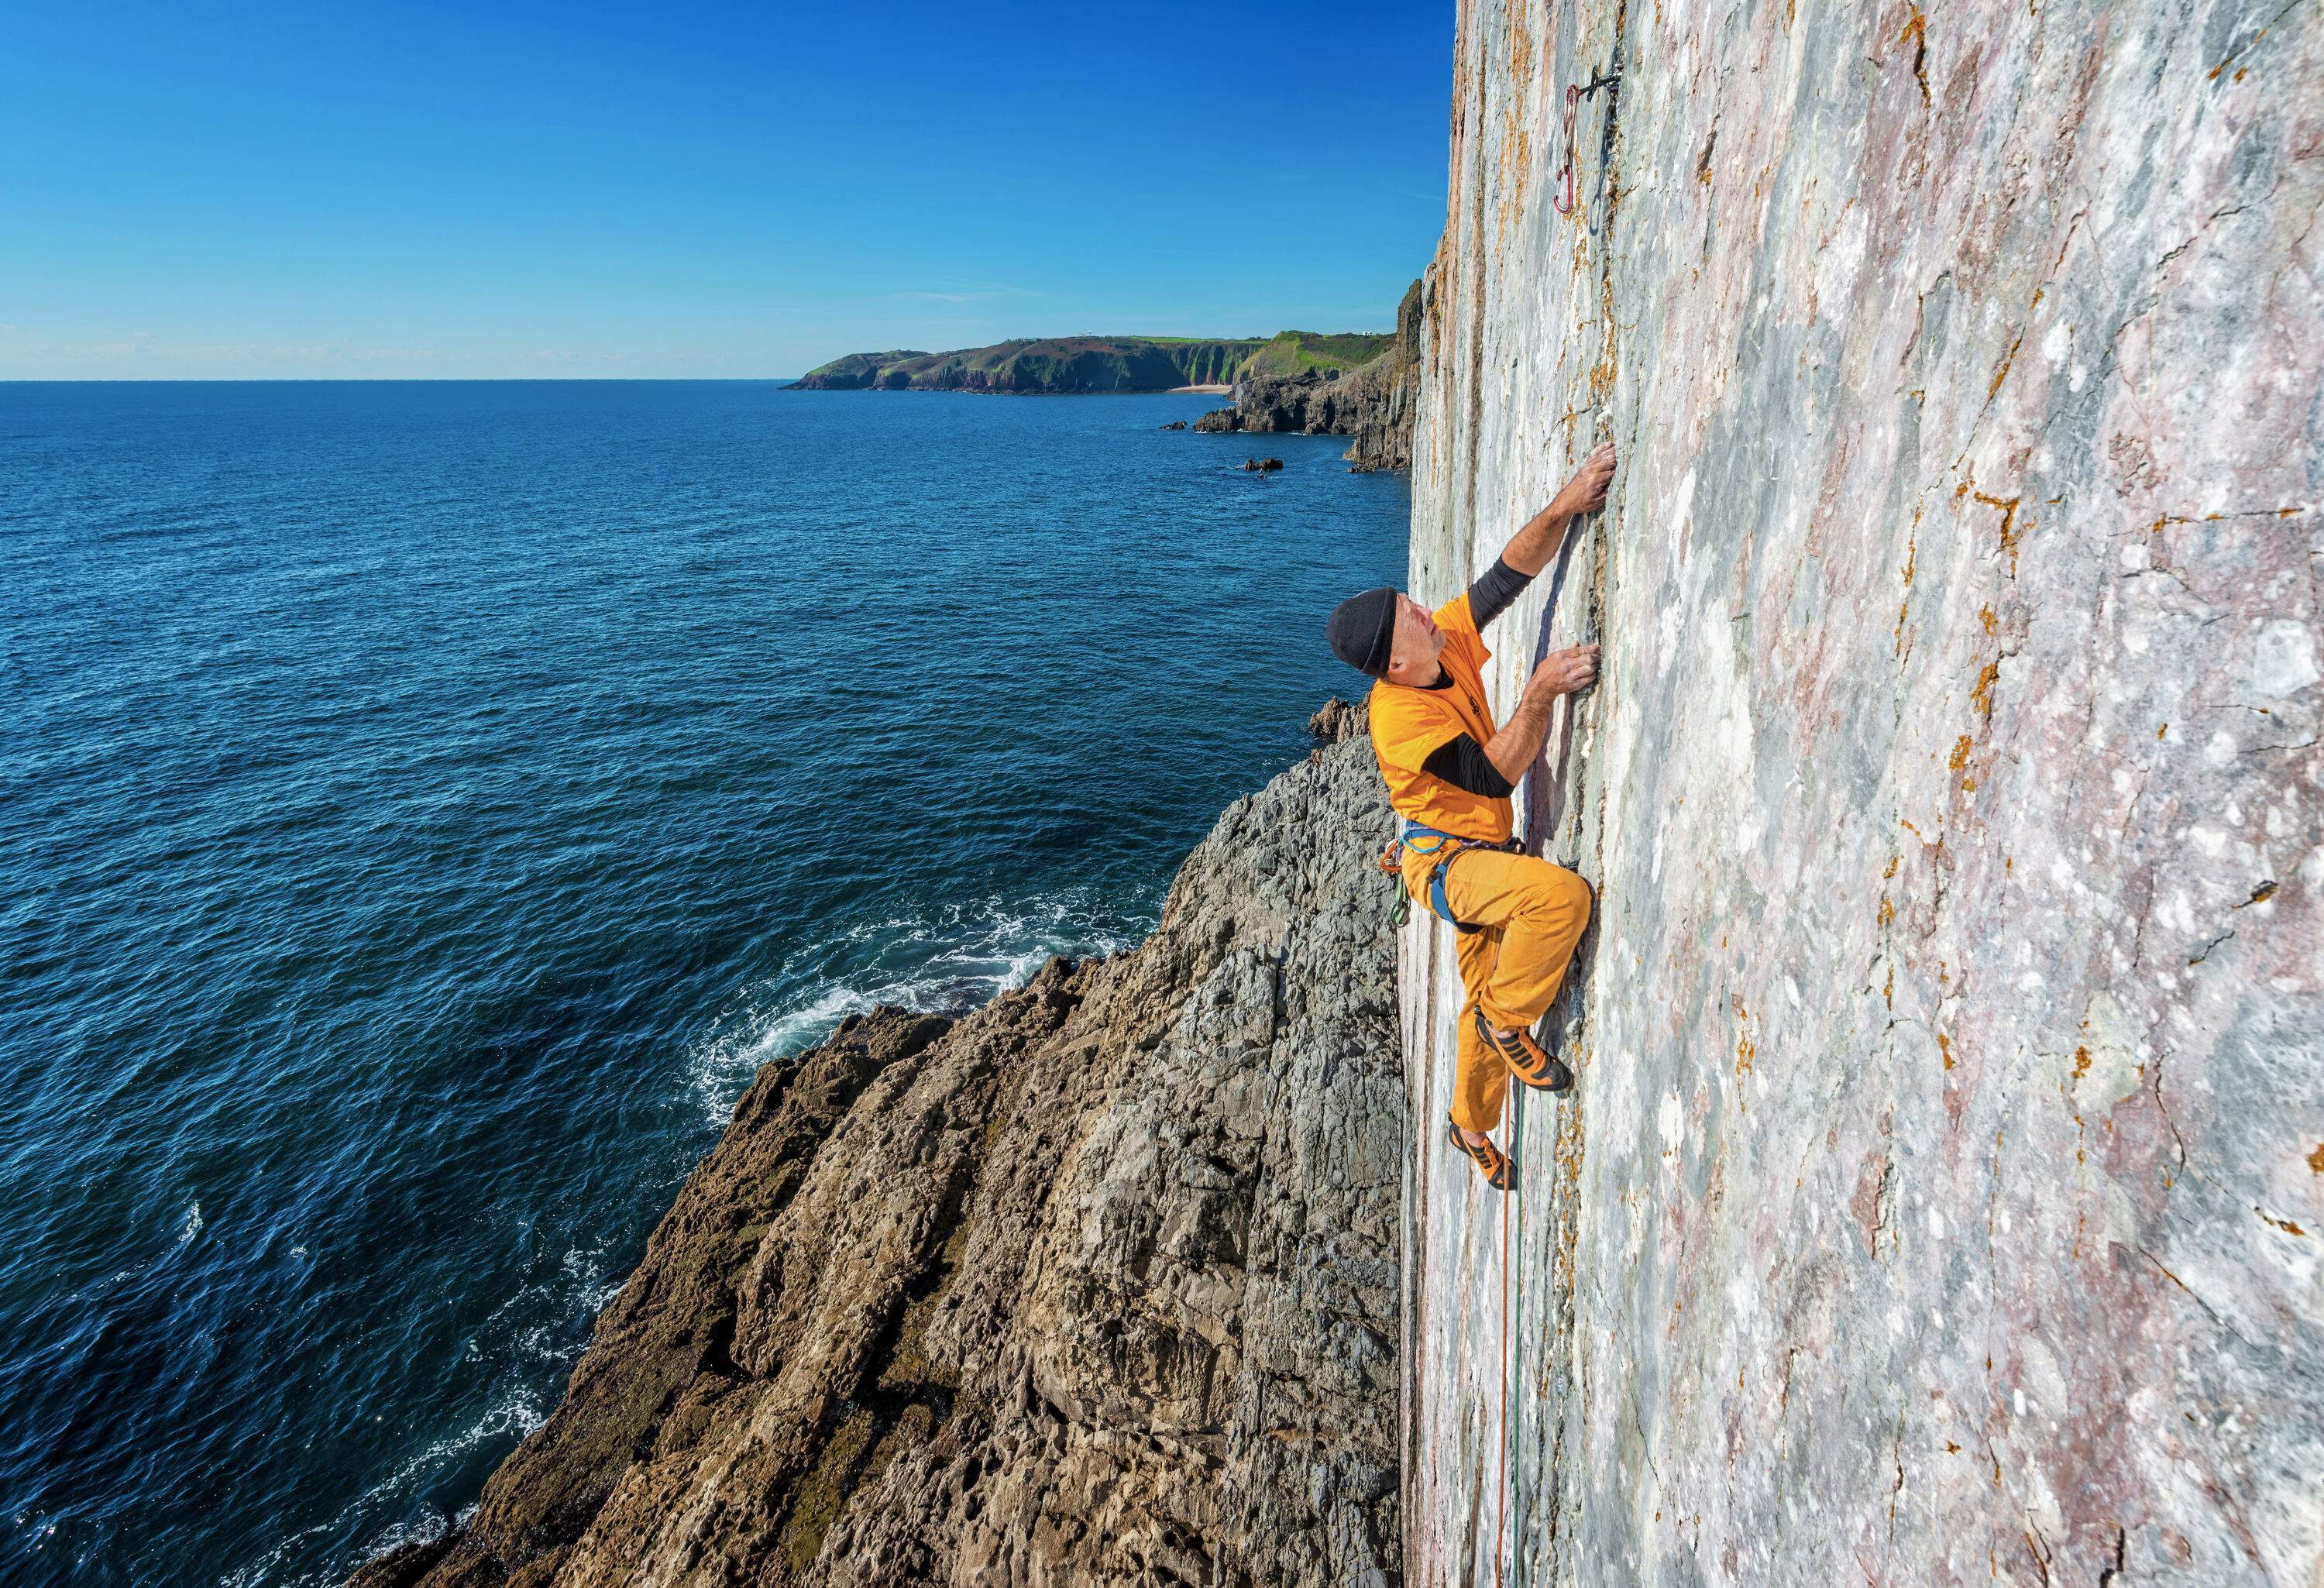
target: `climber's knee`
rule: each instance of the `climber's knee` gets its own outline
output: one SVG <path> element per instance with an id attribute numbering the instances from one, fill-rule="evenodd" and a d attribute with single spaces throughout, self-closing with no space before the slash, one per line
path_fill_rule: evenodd
<path id="1" fill-rule="evenodd" d="M 1588 884 L 1572 871 L 1545 863 L 1545 876 L 1534 890 L 1525 912 L 1536 921 L 1543 925 L 1571 923 L 1576 930 L 1589 919 L 1592 898 Z"/>
<path id="2" fill-rule="evenodd" d="M 1593 906 L 1593 895 L 1588 884 L 1578 873 L 1562 868 L 1555 868 L 1565 906 L 1573 912 L 1578 925 L 1588 923 Z"/>

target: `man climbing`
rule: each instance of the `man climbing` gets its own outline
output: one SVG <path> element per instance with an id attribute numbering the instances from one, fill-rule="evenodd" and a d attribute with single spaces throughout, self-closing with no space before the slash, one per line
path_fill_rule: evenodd
<path id="1" fill-rule="evenodd" d="M 1599 646 L 1573 646 L 1549 654 L 1535 668 L 1508 725 L 1496 727 L 1480 671 L 1489 653 L 1480 632 L 1556 555 L 1572 517 L 1600 507 L 1616 464 L 1610 442 L 1596 448 L 1551 503 L 1521 528 L 1465 593 L 1433 611 L 1386 586 L 1343 601 L 1330 616 L 1327 637 L 1339 658 L 1376 679 L 1369 698 L 1372 743 L 1401 826 L 1397 851 L 1406 890 L 1457 927 L 1456 949 L 1466 1000 L 1460 1020 L 1450 1139 L 1496 1189 L 1510 1189 L 1516 1169 L 1488 1135 L 1500 1122 L 1508 1072 L 1536 1089 L 1560 1091 L 1572 1085 L 1571 1072 L 1530 1033 L 1555 998 L 1591 910 L 1590 888 L 1572 872 L 1520 853 L 1513 839 L 1512 790 L 1542 751 L 1555 698 L 1587 687 L 1596 677 Z"/>

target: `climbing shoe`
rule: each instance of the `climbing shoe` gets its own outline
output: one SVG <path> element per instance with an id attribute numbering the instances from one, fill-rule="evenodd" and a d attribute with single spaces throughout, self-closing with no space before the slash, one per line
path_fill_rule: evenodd
<path id="1" fill-rule="evenodd" d="M 1508 1158 L 1489 1141 L 1481 1147 L 1471 1146 L 1457 1125 L 1448 1122 L 1448 1139 L 1454 1149 L 1471 1159 L 1489 1186 L 1498 1190 L 1508 1191 L 1515 1185 L 1516 1168 Z"/>
<path id="2" fill-rule="evenodd" d="M 1569 1089 L 1573 1082 L 1571 1073 L 1559 1058 L 1545 1051 L 1527 1031 L 1501 1032 L 1489 1022 L 1480 1007 L 1475 1007 L 1474 1017 L 1477 1031 L 1488 1048 L 1499 1054 L 1517 1078 L 1530 1088 L 1558 1093 Z"/>

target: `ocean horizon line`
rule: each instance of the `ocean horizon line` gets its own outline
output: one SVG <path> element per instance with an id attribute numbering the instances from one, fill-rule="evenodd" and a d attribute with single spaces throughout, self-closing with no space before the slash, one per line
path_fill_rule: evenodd
<path id="1" fill-rule="evenodd" d="M 143 384 L 202 385 L 380 384 L 416 385 L 432 384 L 541 383 L 571 384 L 598 383 L 664 384 L 694 383 L 792 383 L 804 377 L 797 374 L 760 376 L 620 376 L 616 375 L 526 376 L 0 376 L 0 386 L 122 385 Z"/>

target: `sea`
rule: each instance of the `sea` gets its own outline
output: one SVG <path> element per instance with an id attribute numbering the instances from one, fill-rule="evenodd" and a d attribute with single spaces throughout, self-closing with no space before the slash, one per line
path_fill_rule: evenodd
<path id="1" fill-rule="evenodd" d="M 318 1584 L 470 1509 L 488 1472 L 552 1408 L 594 1318 L 757 1068 L 880 1002 L 959 1011 L 1024 980 L 1050 956 L 1116 952 L 1152 928 L 1174 869 L 1225 805 L 1305 754 L 1308 714 L 1358 683 L 1325 650 L 1322 618 L 1338 596 L 1403 577 L 1409 489 L 1402 476 L 1348 473 L 1341 439 L 1167 431 L 1218 402 L 1200 395 L 1036 397 L 788 392 L 774 383 L 0 383 L 0 1580 L 12 1584 Z"/>

